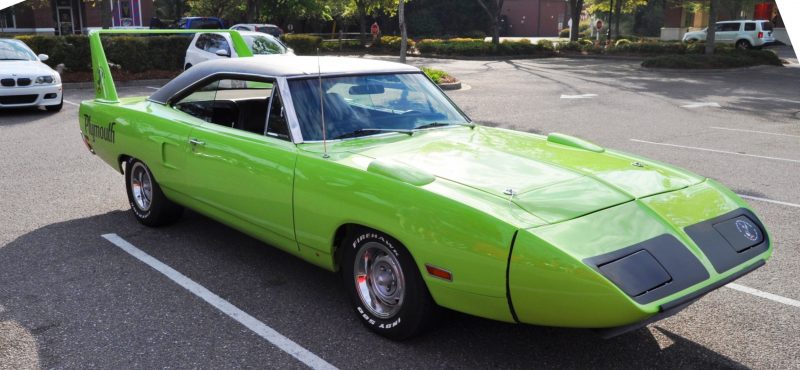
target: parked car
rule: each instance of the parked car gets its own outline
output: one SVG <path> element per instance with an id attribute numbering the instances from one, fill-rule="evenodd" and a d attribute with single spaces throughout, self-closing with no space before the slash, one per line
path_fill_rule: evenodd
<path id="1" fill-rule="evenodd" d="M 715 32 L 715 42 L 734 44 L 738 48 L 743 49 L 754 48 L 758 48 L 776 43 L 773 34 L 773 25 L 770 21 L 762 20 L 738 20 L 736 21 L 725 21 L 716 23 Z M 683 38 L 683 42 L 690 42 L 705 41 L 707 34 L 707 28 L 699 31 L 691 32 L 686 33 Z"/>
<path id="2" fill-rule="evenodd" d="M 229 28 L 233 30 L 248 31 L 260 32 L 269 34 L 275 37 L 279 38 L 285 33 L 282 29 L 276 25 L 270 24 L 237 24 Z"/>
<path id="3" fill-rule="evenodd" d="M 177 220 L 186 206 L 327 270 L 336 271 L 358 320 L 378 334 L 400 340 L 419 333 L 432 323 L 439 306 L 486 318 L 515 323 L 569 327 L 603 328 L 610 337 L 672 315 L 710 292 L 764 265 L 773 252 L 768 232 L 746 202 L 718 182 L 666 164 L 606 148 L 563 134 L 540 135 L 481 125 L 470 120 L 421 70 L 409 65 L 362 58 L 272 56 L 213 60 L 189 69 L 147 97 L 118 98 L 99 39 L 102 31 L 90 34 L 93 66 L 101 78 L 94 80 L 96 99 L 81 102 L 79 125 L 87 149 L 123 175 L 133 217 L 146 226 L 166 225 Z M 248 53 L 242 39 L 235 36 L 233 48 Z M 694 315 L 725 315 L 700 309 Z"/>
<path id="4" fill-rule="evenodd" d="M 202 32 L 195 35 L 186 52 L 184 67 L 187 69 L 204 61 L 223 58 L 236 58 L 240 55 L 231 47 L 232 43 L 230 33 L 218 32 Z M 259 56 L 277 54 L 285 54 L 294 55 L 293 50 L 289 48 L 277 38 L 271 35 L 258 32 L 240 31 L 239 33 L 245 41 L 249 50 L 255 56 Z"/>
<path id="5" fill-rule="evenodd" d="M 59 73 L 43 62 L 48 59 L 48 55 L 42 54 L 36 55 L 24 42 L 14 39 L 0 39 L 0 108 L 19 107 L 28 107 L 43 106 L 49 111 L 60 111 L 63 105 L 63 99 L 61 78 Z"/>
<path id="6" fill-rule="evenodd" d="M 225 29 L 224 22 L 220 18 L 212 17 L 182 17 L 177 23 L 177 29 Z"/>

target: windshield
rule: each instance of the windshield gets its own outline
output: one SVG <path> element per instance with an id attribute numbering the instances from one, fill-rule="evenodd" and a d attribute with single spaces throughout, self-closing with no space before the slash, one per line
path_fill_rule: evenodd
<path id="1" fill-rule="evenodd" d="M 36 56 L 23 42 L 16 40 L 0 40 L 0 61 L 5 60 L 18 60 L 33 61 L 38 60 Z"/>
<path id="2" fill-rule="evenodd" d="M 322 91 L 324 91 L 324 113 L 327 139 L 379 134 L 384 130 L 411 130 L 423 127 L 469 124 L 469 122 L 435 85 L 423 75 L 424 74 L 390 74 L 355 76 L 331 77 L 322 79 Z M 307 141 L 322 141 L 322 133 L 320 107 L 320 83 L 317 78 L 289 80 L 291 92 L 303 137 Z"/>
<path id="3" fill-rule="evenodd" d="M 257 55 L 280 54 L 286 54 L 286 48 L 278 41 L 275 38 L 268 35 L 248 35 L 243 37 L 249 48 L 253 54 Z"/>
<path id="4" fill-rule="evenodd" d="M 255 30 L 259 32 L 273 34 L 277 32 L 277 27 L 269 26 L 259 26 L 255 27 Z"/>

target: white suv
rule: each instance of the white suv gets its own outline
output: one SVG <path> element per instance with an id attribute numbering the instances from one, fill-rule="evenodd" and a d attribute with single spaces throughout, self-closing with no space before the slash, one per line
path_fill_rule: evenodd
<path id="1" fill-rule="evenodd" d="M 736 21 L 725 21 L 716 23 L 715 32 L 715 42 L 735 44 L 737 48 L 743 49 L 756 48 L 775 43 L 775 39 L 772 35 L 773 29 L 773 24 L 765 20 L 738 20 Z M 686 33 L 683 38 L 684 42 L 706 41 L 707 28 L 700 31 L 690 32 Z"/>

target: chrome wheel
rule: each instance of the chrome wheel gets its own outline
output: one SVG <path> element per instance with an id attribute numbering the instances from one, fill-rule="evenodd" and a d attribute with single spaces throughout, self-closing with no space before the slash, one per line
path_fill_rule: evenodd
<path id="1" fill-rule="evenodd" d="M 142 162 L 137 162 L 131 167 L 130 187 L 133 197 L 133 199 L 139 209 L 143 211 L 148 211 L 151 207 L 153 196 L 153 184 L 149 172 Z"/>
<path id="2" fill-rule="evenodd" d="M 356 290 L 361 301 L 372 314 L 380 318 L 386 318 L 394 316 L 401 309 L 404 296 L 405 280 L 397 257 L 384 245 L 378 242 L 369 242 L 359 249 L 355 256 L 354 281 L 356 285 Z"/>

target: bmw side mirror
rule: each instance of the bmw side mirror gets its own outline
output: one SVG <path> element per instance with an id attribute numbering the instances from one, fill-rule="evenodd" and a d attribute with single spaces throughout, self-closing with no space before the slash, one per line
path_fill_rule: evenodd
<path id="1" fill-rule="evenodd" d="M 217 55 L 223 57 L 228 57 L 230 56 L 227 50 L 222 49 L 218 49 L 215 53 Z"/>
<path id="2" fill-rule="evenodd" d="M 47 61 L 49 58 L 50 57 L 46 54 L 40 54 L 39 53 L 38 58 L 41 62 Z"/>

